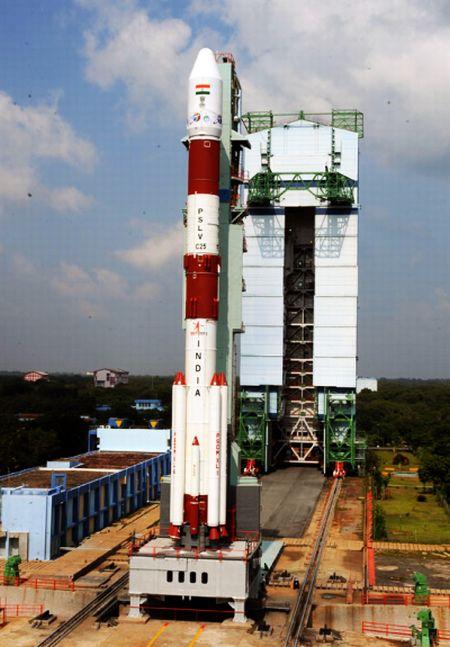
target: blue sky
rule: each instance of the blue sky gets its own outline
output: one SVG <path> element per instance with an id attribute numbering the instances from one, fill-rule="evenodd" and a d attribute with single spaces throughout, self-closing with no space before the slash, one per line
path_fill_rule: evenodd
<path id="1" fill-rule="evenodd" d="M 366 136 L 361 145 L 360 306 L 359 347 L 360 375 L 450 377 L 450 346 L 447 341 L 450 319 L 448 195 L 450 156 L 450 128 L 447 113 L 450 100 L 449 13 L 445 2 L 422 3 L 405 0 L 356 3 L 313 2 L 217 0 L 184 2 L 121 0 L 4 0 L 0 28 L 0 266 L 4 279 L 0 285 L 0 370 L 87 371 L 102 365 L 117 365 L 137 373 L 171 373 L 183 364 L 183 344 L 180 326 L 181 296 L 181 209 L 185 201 L 186 155 L 178 140 L 183 136 L 186 76 L 199 46 L 234 52 L 244 92 L 244 109 L 260 109 L 321 111 L 333 106 L 361 108 L 366 114 Z"/>

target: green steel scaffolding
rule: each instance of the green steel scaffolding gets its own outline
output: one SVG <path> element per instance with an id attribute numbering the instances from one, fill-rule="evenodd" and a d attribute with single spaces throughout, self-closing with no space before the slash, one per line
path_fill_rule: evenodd
<path id="1" fill-rule="evenodd" d="M 337 171 L 333 170 L 327 170 L 323 172 L 290 172 L 276 173 L 269 170 L 254 175 L 248 182 L 248 206 L 266 206 L 278 202 L 283 195 L 290 190 L 306 190 L 323 202 L 327 202 L 331 205 L 340 205 L 345 206 L 353 204 L 354 200 L 353 190 L 355 182 Z"/>
<path id="2" fill-rule="evenodd" d="M 315 123 L 351 131 L 357 133 L 359 138 L 364 138 L 364 117 L 363 113 L 355 109 L 332 109 L 332 112 L 316 113 L 309 113 L 301 110 L 294 113 L 274 113 L 270 111 L 249 112 L 241 116 L 241 120 L 245 127 L 248 133 L 251 133 L 277 126 L 285 125 L 294 121 L 301 120 L 311 121 Z"/>
<path id="3" fill-rule="evenodd" d="M 324 395 L 325 399 L 324 426 L 324 452 L 325 468 L 332 467 L 336 461 L 344 462 L 351 465 L 352 469 L 355 469 L 357 460 L 356 452 L 355 395 L 354 391 L 343 394 L 334 392 L 326 389 Z"/>
<path id="4" fill-rule="evenodd" d="M 241 391 L 240 396 L 240 406 L 237 442 L 241 450 L 241 455 L 244 460 L 253 459 L 259 462 L 263 470 L 267 470 L 268 466 L 267 447 L 267 442 L 269 418 L 268 410 L 269 406 L 269 394 L 267 388 L 266 391 L 254 393 L 246 391 Z"/>

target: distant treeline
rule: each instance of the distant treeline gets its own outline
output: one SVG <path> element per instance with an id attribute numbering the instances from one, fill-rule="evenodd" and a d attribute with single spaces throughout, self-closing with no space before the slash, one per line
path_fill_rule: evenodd
<path id="1" fill-rule="evenodd" d="M 0 378 L 0 474 L 6 473 L 45 463 L 48 459 L 72 455 L 87 451 L 89 422 L 81 417 L 96 418 L 98 424 L 103 424 L 111 417 L 127 417 L 137 424 L 143 423 L 143 415 L 131 408 L 136 398 L 160 399 L 165 408 L 164 413 L 155 411 L 153 416 L 161 419 L 161 425 L 170 425 L 170 405 L 172 377 L 158 376 L 142 376 L 130 377 L 129 384 L 122 384 L 113 389 L 94 388 L 92 377 L 76 375 L 64 375 L 50 376 L 50 382 L 25 383 L 20 376 L 3 374 Z M 96 407 L 104 404 L 111 405 L 111 410 L 107 412 L 96 412 Z M 28 417 L 20 414 L 42 414 L 34 420 L 18 420 Z M 145 418 L 152 416 L 147 411 Z"/>
<path id="2" fill-rule="evenodd" d="M 433 483 L 446 499 L 450 501 L 450 380 L 390 380 L 384 379 L 379 381 L 379 392 L 362 391 L 357 397 L 357 419 L 359 432 L 366 433 L 368 446 L 391 446 L 395 447 L 408 446 L 420 457 L 420 475 L 422 479 Z"/>

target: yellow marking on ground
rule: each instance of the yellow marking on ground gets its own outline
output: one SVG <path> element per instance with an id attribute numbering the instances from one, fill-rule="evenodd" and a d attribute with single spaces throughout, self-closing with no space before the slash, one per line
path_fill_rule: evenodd
<path id="1" fill-rule="evenodd" d="M 170 624 L 166 621 L 154 635 L 150 640 L 147 645 L 147 647 L 151 647 L 155 644 L 157 640 L 165 630 L 168 626 Z"/>
<path id="2" fill-rule="evenodd" d="M 189 644 L 188 647 L 193 647 L 196 643 L 200 636 L 203 632 L 206 626 L 207 625 L 201 625 L 192 639 Z"/>

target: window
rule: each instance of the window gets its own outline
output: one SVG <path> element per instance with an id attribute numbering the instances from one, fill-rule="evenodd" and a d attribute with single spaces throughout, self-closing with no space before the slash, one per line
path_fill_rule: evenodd
<path id="1" fill-rule="evenodd" d="M 171 582 L 173 581 L 173 570 L 172 572 L 171 570 L 166 572 L 166 581 L 170 583 Z"/>
<path id="2" fill-rule="evenodd" d="M 185 577 L 185 573 L 181 571 L 178 574 L 178 582 L 180 583 L 184 583 Z"/>
<path id="3" fill-rule="evenodd" d="M 196 572 L 190 572 L 190 583 L 195 584 L 196 582 Z"/>
<path id="4" fill-rule="evenodd" d="M 201 576 L 201 580 L 202 584 L 207 584 L 208 582 L 208 573 L 206 572 L 202 572 Z"/>

